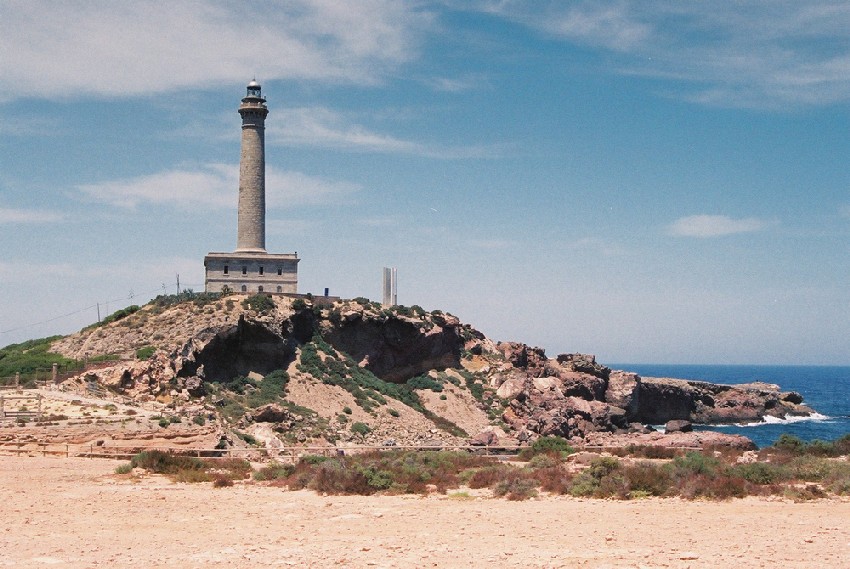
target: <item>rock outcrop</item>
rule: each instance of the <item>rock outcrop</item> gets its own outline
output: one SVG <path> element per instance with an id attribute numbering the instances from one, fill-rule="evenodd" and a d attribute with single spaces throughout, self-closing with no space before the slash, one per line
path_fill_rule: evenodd
<path id="1" fill-rule="evenodd" d="M 188 401 L 206 396 L 209 382 L 224 385 L 242 376 L 239 389 L 259 390 L 264 377 L 275 370 L 287 370 L 296 384 L 297 405 L 310 407 L 310 382 L 319 383 L 339 408 L 317 410 L 315 424 L 341 440 L 369 437 L 367 428 L 353 434 L 339 414 L 355 405 L 362 407 L 353 423 L 368 423 L 373 437 L 435 441 L 435 433 L 452 433 L 447 438 L 458 437 L 465 431 L 433 410 L 470 409 L 483 420 L 463 421 L 475 444 L 529 440 L 537 436 L 556 435 L 580 441 L 600 432 L 615 436 L 663 436 L 644 427 L 682 420 L 693 424 L 753 422 L 768 416 L 810 415 L 799 394 L 764 383 L 729 385 L 664 378 L 647 378 L 628 371 L 613 370 L 597 362 L 593 355 L 570 353 L 548 359 L 544 350 L 515 342 L 495 343 L 453 316 L 416 307 L 385 308 L 361 298 L 320 307 L 308 301 L 276 297 L 262 313 L 252 309 L 244 296 L 235 295 L 211 304 L 148 305 L 124 320 L 64 338 L 53 349 L 68 356 L 93 355 L 92 350 L 129 355 L 144 345 L 159 348 L 147 361 L 122 361 L 111 367 L 90 372 L 85 381 L 97 381 L 112 390 L 136 398 L 155 398 L 161 402 Z M 289 410 L 276 402 L 247 412 L 242 422 L 267 425 L 275 432 L 285 431 L 293 421 Z M 484 429 L 488 418 L 509 428 L 507 432 Z M 405 387 L 409 391 L 388 387 L 377 393 L 373 380 Z M 359 368 L 374 378 L 352 382 Z M 403 395 L 412 391 L 424 394 L 420 397 Z M 304 363 L 307 350 L 313 363 Z M 209 403 L 222 406 L 220 398 Z"/>
<path id="2" fill-rule="evenodd" d="M 503 370 L 501 385 L 497 380 L 497 394 L 509 402 L 502 418 L 516 430 L 526 429 L 541 435 L 557 435 L 573 439 L 583 438 L 593 432 L 635 432 L 640 430 L 637 424 L 663 424 L 673 421 L 690 424 L 744 423 L 761 420 L 767 416 L 780 417 L 809 415 L 813 411 L 802 403 L 802 397 L 794 392 L 781 392 L 778 386 L 764 383 L 729 385 L 674 379 L 642 378 L 635 373 L 611 370 L 597 363 L 594 356 L 583 354 L 563 354 L 548 360 L 541 350 L 514 343 L 497 345 L 511 367 Z"/>

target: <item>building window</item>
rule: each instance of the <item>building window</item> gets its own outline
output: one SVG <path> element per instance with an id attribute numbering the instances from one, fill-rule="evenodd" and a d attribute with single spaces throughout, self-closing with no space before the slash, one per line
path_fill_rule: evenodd
<path id="1" fill-rule="evenodd" d="M 259 286 L 258 288 L 258 292 L 262 293 L 264 289 L 263 290 L 263 286 Z"/>
<path id="2" fill-rule="evenodd" d="M 223 272 L 225 275 L 229 274 L 229 269 L 228 265 L 224 265 Z"/>
<path id="3" fill-rule="evenodd" d="M 241 292 L 247 292 L 247 287 L 246 285 L 242 285 L 241 288 Z"/>
<path id="4" fill-rule="evenodd" d="M 282 288 L 281 286 L 277 286 L 277 292 L 280 293 L 282 292 Z"/>
<path id="5" fill-rule="evenodd" d="M 265 267 L 261 266 L 259 268 L 259 275 L 263 275 L 264 273 L 264 268 Z"/>
<path id="6" fill-rule="evenodd" d="M 277 272 L 278 276 L 282 275 L 282 269 L 280 266 L 277 270 Z"/>
<path id="7" fill-rule="evenodd" d="M 242 274 L 245 275 L 247 274 L 247 266 L 243 266 L 242 269 Z"/>

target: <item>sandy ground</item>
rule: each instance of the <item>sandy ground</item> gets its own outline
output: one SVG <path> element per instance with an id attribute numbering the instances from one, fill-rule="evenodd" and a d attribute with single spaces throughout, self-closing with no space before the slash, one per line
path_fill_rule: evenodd
<path id="1" fill-rule="evenodd" d="M 0 566 L 80 568 L 99 567 L 420 567 L 647 567 L 704 568 L 731 567 L 831 568 L 850 567 L 850 501 L 787 502 L 750 499 L 719 503 L 656 499 L 625 502 L 547 497 L 518 503 L 489 498 L 425 497 L 325 497 L 306 491 L 291 492 L 254 483 L 215 490 L 210 484 L 178 485 L 158 476 L 147 476 L 135 482 L 112 473 L 119 462 L 107 460 L 19 457 L 0 457 Z"/>

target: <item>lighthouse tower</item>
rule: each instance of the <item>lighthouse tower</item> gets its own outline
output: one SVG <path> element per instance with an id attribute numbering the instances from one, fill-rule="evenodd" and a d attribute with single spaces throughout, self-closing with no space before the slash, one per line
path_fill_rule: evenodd
<path id="1" fill-rule="evenodd" d="M 240 165 L 238 211 L 237 252 L 265 252 L 265 158 L 264 141 L 265 119 L 268 114 L 265 98 L 261 96 L 261 86 L 254 80 L 247 85 L 247 95 L 242 100 L 239 110 L 242 120 L 241 154 Z"/>
<path id="2" fill-rule="evenodd" d="M 276 293 L 297 293 L 297 253 L 274 254 L 266 252 L 265 227 L 265 153 L 264 142 L 265 120 L 269 112 L 259 84 L 255 80 L 248 83 L 246 95 L 241 101 L 238 111 L 242 118 L 241 152 L 238 197 L 237 238 L 236 250 L 231 253 L 210 252 L 204 259 L 206 272 L 205 283 L 205 292 L 221 292 L 227 290 L 234 292 L 255 293 L 261 292 Z"/>

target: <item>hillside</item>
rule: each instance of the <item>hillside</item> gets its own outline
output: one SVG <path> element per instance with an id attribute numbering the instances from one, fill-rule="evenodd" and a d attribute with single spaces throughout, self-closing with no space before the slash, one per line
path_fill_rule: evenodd
<path id="1" fill-rule="evenodd" d="M 584 354 L 562 354 L 549 359 L 542 350 L 519 343 L 493 341 L 452 315 L 415 306 L 384 308 L 363 298 L 323 306 L 320 299 L 232 295 L 222 298 L 202 294 L 159 298 L 141 308 L 123 311 L 106 323 L 54 341 L 50 351 L 79 361 L 109 354 L 125 358 L 105 368 L 89 371 L 65 381 L 65 388 L 101 387 L 134 400 L 168 407 L 169 414 L 210 427 L 226 445 L 240 441 L 272 448 L 296 443 L 397 445 L 518 444 L 543 435 L 559 435 L 578 442 L 699 446 L 706 444 L 750 445 L 746 439 L 712 433 L 685 432 L 667 436 L 644 427 L 677 419 L 698 422 L 733 422 L 811 413 L 797 393 L 781 393 L 776 385 L 752 384 L 732 387 L 684 380 L 643 378 L 629 372 L 611 370 Z"/>

